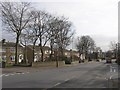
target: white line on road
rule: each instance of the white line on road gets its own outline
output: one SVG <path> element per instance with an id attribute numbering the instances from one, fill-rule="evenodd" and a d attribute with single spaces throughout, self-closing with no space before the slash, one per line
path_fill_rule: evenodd
<path id="1" fill-rule="evenodd" d="M 15 73 L 18 74 L 22 74 L 20 73 Z"/>
<path id="2" fill-rule="evenodd" d="M 61 85 L 60 84 L 62 83 L 58 83 L 53 86 Z"/>
<path id="3" fill-rule="evenodd" d="M 71 79 L 66 79 L 65 82 L 69 80 Z"/>
<path id="4" fill-rule="evenodd" d="M 14 74 L 9 74 L 12 75 L 16 75 Z"/>
<path id="5" fill-rule="evenodd" d="M 109 78 L 105 77 L 106 80 L 109 80 L 107 79 Z"/>
<path id="6" fill-rule="evenodd" d="M 3 77 L 5 74 L 2 74 Z"/>
<path id="7" fill-rule="evenodd" d="M 114 74 L 116 75 L 111 75 L 110 78 L 111 79 L 114 77 L 112 76 L 117 76 L 118 78 L 118 74 Z"/>
<path id="8" fill-rule="evenodd" d="M 20 74 L 24 74 L 26 73 L 22 73 Z"/>
<path id="9" fill-rule="evenodd" d="M 5 75 L 3 76 L 9 76 L 9 74 Z"/>

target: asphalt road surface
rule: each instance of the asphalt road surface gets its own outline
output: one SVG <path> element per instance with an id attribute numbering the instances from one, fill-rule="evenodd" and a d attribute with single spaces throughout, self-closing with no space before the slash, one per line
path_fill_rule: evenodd
<path id="1" fill-rule="evenodd" d="M 44 89 L 51 88 L 109 88 L 111 86 L 108 79 L 113 78 L 113 76 L 117 74 L 118 71 L 116 67 L 117 67 L 116 64 L 106 64 L 103 62 L 90 62 L 88 63 L 81 63 L 77 65 L 68 67 L 57 68 L 42 70 L 38 71 L 34 71 L 30 72 L 22 73 L 18 71 L 18 73 L 16 74 L 3 75 L 2 78 L 2 87 L 5 88 L 46 88 Z"/>

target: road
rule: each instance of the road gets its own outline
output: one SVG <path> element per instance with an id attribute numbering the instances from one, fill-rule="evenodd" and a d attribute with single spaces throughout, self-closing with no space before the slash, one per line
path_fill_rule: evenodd
<path id="1" fill-rule="evenodd" d="M 2 87 L 5 88 L 46 88 L 44 89 L 51 88 L 108 88 L 112 85 L 107 81 L 119 72 L 118 71 L 116 67 L 116 64 L 106 64 L 103 62 L 90 62 L 88 63 L 81 63 L 77 65 L 68 67 L 56 68 L 49 69 L 43 70 L 34 71 L 30 72 L 22 73 L 18 71 L 18 73 L 14 74 L 3 75 L 2 78 Z"/>

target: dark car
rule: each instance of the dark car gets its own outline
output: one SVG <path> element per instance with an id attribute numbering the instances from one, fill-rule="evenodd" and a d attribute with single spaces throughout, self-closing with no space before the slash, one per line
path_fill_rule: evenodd
<path id="1" fill-rule="evenodd" d="M 107 57 L 106 58 L 106 63 L 112 63 L 112 62 L 111 58 Z"/>
<path id="2" fill-rule="evenodd" d="M 100 62 L 100 60 L 98 59 L 95 61 Z"/>

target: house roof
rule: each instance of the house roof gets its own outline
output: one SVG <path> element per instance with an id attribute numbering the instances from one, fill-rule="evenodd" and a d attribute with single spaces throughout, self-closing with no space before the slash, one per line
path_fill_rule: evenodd
<path id="1" fill-rule="evenodd" d="M 2 47 L 15 47 L 16 43 L 12 42 L 3 42 L 5 43 L 0 42 L 0 45 L 2 45 Z M 19 44 L 18 45 L 19 47 L 23 47 Z"/>
<path id="2" fill-rule="evenodd" d="M 44 45 L 43 50 L 50 50 L 50 47 L 49 46 L 45 46 Z M 36 50 L 40 50 L 40 46 L 36 45 L 35 48 Z M 28 45 L 28 48 L 29 46 L 32 50 L 32 45 Z"/>

